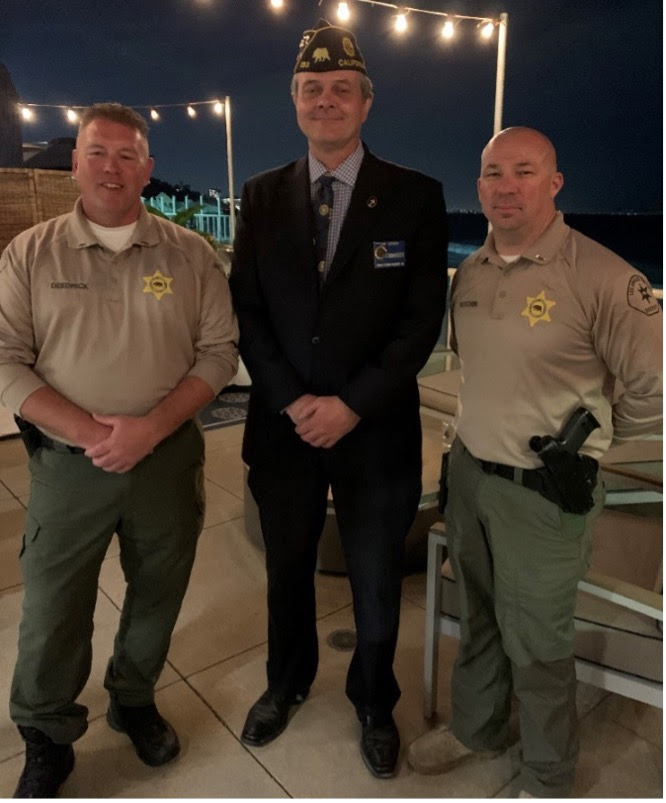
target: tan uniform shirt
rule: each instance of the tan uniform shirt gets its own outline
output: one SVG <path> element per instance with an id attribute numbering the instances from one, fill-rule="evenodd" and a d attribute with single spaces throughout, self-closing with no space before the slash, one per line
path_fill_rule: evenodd
<path id="1" fill-rule="evenodd" d="M 97 242 L 78 200 L 73 212 L 42 223 L 18 235 L 0 256 L 0 402 L 17 413 L 27 396 L 42 386 L 49 386 L 90 413 L 145 415 L 188 375 L 199 377 L 217 394 L 236 372 L 238 330 L 226 277 L 210 246 L 195 233 L 149 214 L 143 207 L 129 245 L 116 254 Z"/>
<path id="2" fill-rule="evenodd" d="M 589 437 L 581 451 L 598 459 L 606 451 L 614 436 L 618 441 L 662 430 L 662 312 L 645 277 L 608 249 L 567 226 L 560 212 L 538 241 L 513 263 L 507 265 L 496 253 L 491 233 L 482 248 L 463 261 L 454 279 L 451 307 L 454 348 L 461 358 L 462 378 L 457 418 L 457 434 L 476 458 L 527 468 L 542 465 L 527 443 L 532 435 L 557 435 L 572 412 L 580 405 L 590 410 L 601 424 Z M 619 399 L 612 405 L 615 377 L 625 386 Z"/>

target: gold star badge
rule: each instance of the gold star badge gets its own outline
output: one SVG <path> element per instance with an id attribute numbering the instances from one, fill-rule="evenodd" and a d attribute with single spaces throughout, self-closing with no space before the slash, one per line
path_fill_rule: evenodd
<path id="1" fill-rule="evenodd" d="M 545 296 L 545 290 L 543 290 L 535 297 L 527 297 L 527 305 L 520 315 L 527 317 L 529 321 L 530 327 L 535 326 L 537 322 L 541 321 L 548 322 L 552 322 L 548 311 L 557 303 L 554 301 L 547 300 Z"/>
<path id="2" fill-rule="evenodd" d="M 171 286 L 174 278 L 166 277 L 158 270 L 151 276 L 144 276 L 143 279 L 146 285 L 143 289 L 143 293 L 148 293 L 153 294 L 158 301 L 161 300 L 162 296 L 168 294 L 174 295 Z"/>

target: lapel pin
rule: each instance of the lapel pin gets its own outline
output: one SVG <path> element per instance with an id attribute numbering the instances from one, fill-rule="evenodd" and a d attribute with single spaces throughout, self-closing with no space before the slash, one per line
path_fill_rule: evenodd
<path id="1" fill-rule="evenodd" d="M 377 206 L 378 202 L 378 198 L 374 196 L 370 196 L 367 200 L 367 205 L 369 208 L 373 208 Z"/>

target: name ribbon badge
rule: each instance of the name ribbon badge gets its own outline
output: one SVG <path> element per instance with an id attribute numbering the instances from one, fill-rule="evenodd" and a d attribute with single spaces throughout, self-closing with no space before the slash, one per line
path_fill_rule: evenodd
<path id="1" fill-rule="evenodd" d="M 394 241 L 373 242 L 373 257 L 375 269 L 382 269 L 404 267 L 406 264 L 406 255 L 405 242 L 398 240 Z"/>

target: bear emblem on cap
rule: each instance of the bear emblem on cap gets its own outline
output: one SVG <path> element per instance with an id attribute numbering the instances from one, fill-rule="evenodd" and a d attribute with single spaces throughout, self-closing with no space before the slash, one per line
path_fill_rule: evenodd
<path id="1" fill-rule="evenodd" d="M 330 57 L 328 49 L 324 47 L 319 47 L 314 49 L 313 54 L 313 61 L 318 62 L 330 61 Z"/>
<path id="2" fill-rule="evenodd" d="M 367 74 L 364 59 L 358 48 L 353 31 L 333 25 L 324 19 L 320 19 L 314 28 L 304 31 L 299 46 L 299 51 L 294 69 L 294 73 L 303 72 L 322 72 L 338 70 L 352 70 Z"/>

